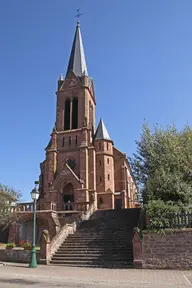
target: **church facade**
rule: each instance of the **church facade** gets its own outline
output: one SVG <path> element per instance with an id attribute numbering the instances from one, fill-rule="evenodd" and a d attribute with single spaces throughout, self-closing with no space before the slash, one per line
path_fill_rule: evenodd
<path id="1" fill-rule="evenodd" d="M 83 46 L 79 21 L 77 25 L 67 70 L 65 77 L 61 75 L 58 81 L 58 85 L 56 94 L 57 98 L 56 113 L 56 121 L 52 132 L 50 141 L 46 148 L 46 155 L 45 159 L 40 165 L 41 172 L 39 182 L 40 197 L 39 201 L 39 210 L 44 210 L 47 203 L 55 203 L 55 211 L 78 211 L 86 210 L 91 203 L 94 203 L 96 209 L 114 209 L 135 207 L 137 189 L 127 157 L 115 147 L 102 119 L 101 118 L 97 129 L 95 120 L 96 106 L 96 100 L 93 81 L 88 74 Z"/>

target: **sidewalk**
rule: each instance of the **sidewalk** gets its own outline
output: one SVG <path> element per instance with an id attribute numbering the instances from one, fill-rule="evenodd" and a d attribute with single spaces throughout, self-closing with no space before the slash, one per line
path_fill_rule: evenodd
<path id="1" fill-rule="evenodd" d="M 52 283 L 63 283 L 93 284 L 97 284 L 98 286 L 101 284 L 109 284 L 115 287 L 119 286 L 134 287 L 139 287 L 137 285 L 144 287 L 192 287 L 192 271 L 159 270 L 146 270 L 124 269 L 116 269 L 84 268 L 71 267 L 55 266 L 49 266 L 39 265 L 37 269 L 29 269 L 27 264 L 23 264 L 5 263 L 5 266 L 0 265 L 0 287 L 4 287 L 1 283 L 1 279 L 29 279 L 37 281 L 37 280 L 43 283 L 47 282 Z M 20 287 L 18 286 L 10 286 L 13 287 Z M 53 285 L 48 287 L 54 287 Z M 40 287 L 45 287 L 43 286 L 37 286 Z M 57 286 L 60 287 L 65 287 L 63 286 Z"/>

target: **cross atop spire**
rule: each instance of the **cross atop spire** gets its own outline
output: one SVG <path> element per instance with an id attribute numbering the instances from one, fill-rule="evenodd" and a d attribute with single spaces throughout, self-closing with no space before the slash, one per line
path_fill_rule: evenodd
<path id="1" fill-rule="evenodd" d="M 66 76 L 67 76 L 70 71 L 73 71 L 75 75 L 81 77 L 85 75 L 88 76 L 87 68 L 86 63 L 85 57 L 82 40 L 79 20 L 77 22 L 77 23 L 74 40 L 73 43 L 69 61 Z M 77 19 L 79 19 L 80 16 L 79 9 L 78 9 Z"/>
<path id="2" fill-rule="evenodd" d="M 75 17 L 77 18 L 77 23 L 79 23 L 80 16 L 83 14 L 79 12 L 80 10 L 81 9 L 77 9 L 77 13 Z"/>

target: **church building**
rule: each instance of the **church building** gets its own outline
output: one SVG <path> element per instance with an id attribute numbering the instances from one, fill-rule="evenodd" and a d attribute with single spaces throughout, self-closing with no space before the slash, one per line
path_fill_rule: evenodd
<path id="1" fill-rule="evenodd" d="M 41 172 L 39 181 L 40 197 L 40 211 L 44 204 L 51 201 L 55 203 L 57 211 L 84 210 L 89 204 L 94 202 L 97 209 L 131 208 L 135 206 L 135 201 L 137 189 L 130 166 L 125 154 L 119 151 L 114 145 L 113 139 L 111 139 L 102 118 L 96 129 L 96 122 L 95 118 L 96 108 L 96 99 L 93 79 L 89 77 L 86 62 L 79 21 L 77 24 L 75 34 L 65 78 L 61 75 L 58 81 L 57 91 L 56 120 L 49 143 L 46 148 L 46 155 L 45 159 L 40 165 Z"/>
<path id="2" fill-rule="evenodd" d="M 37 202 L 37 243 L 39 243 L 43 230 L 47 229 L 50 233 L 51 240 L 59 232 L 64 225 L 72 221 L 81 214 L 92 209 L 96 210 L 103 209 L 115 209 L 134 208 L 138 205 L 136 197 L 137 193 L 137 188 L 126 154 L 119 151 L 114 145 L 113 138 L 112 140 L 101 117 L 97 129 L 95 117 L 96 107 L 96 99 L 93 80 L 88 75 L 79 22 L 77 22 L 75 34 L 68 65 L 65 77 L 61 76 L 59 77 L 57 89 L 56 118 L 55 124 L 51 134 L 50 140 L 45 150 L 46 151 L 45 160 L 40 164 L 39 191 L 39 198 Z M 23 239 L 32 240 L 33 214 L 33 202 L 29 203 L 20 203 L 15 208 L 18 214 L 18 220 L 10 225 L 9 232 L 9 241 L 15 241 L 16 244 Z"/>

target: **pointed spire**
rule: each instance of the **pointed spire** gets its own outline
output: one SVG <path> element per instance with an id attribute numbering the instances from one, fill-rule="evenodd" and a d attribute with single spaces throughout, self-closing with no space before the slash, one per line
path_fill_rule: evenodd
<path id="1" fill-rule="evenodd" d="M 73 43 L 69 61 L 66 76 L 67 76 L 70 71 L 73 71 L 75 75 L 80 77 L 84 75 L 88 76 L 87 68 L 86 63 L 85 57 L 82 40 L 79 20 L 77 23 L 75 35 Z"/>
<path id="2" fill-rule="evenodd" d="M 110 137 L 106 128 L 102 119 L 103 118 L 101 118 L 98 126 L 96 132 L 95 136 L 95 140 L 109 140 L 111 141 Z"/>

